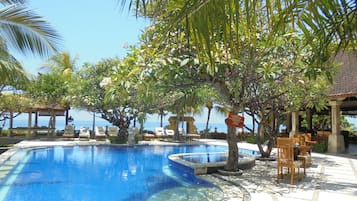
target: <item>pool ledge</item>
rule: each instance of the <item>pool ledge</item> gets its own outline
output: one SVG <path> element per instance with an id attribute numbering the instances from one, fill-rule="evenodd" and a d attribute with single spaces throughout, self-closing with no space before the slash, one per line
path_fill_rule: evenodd
<path id="1" fill-rule="evenodd" d="M 171 165 L 180 170 L 186 172 L 196 175 L 206 174 L 213 173 L 218 171 L 218 169 L 222 169 L 226 164 L 226 161 L 218 162 L 214 162 L 200 163 L 192 162 L 182 159 L 186 156 L 208 155 L 206 154 L 208 153 L 182 153 L 180 154 L 173 154 L 168 157 Z M 244 155 L 244 157 L 239 159 L 238 166 L 238 168 L 243 170 L 246 169 L 252 168 L 255 164 L 256 157 L 247 155 Z M 215 154 L 223 154 L 227 155 L 227 152 L 216 152 Z"/>

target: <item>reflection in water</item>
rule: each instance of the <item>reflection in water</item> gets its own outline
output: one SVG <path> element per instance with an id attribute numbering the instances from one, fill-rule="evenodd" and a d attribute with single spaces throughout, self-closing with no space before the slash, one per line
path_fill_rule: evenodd
<path id="1" fill-rule="evenodd" d="M 196 151 L 203 152 L 208 148 L 204 146 L 75 146 L 73 147 L 56 147 L 33 150 L 29 152 L 30 157 L 26 163 L 22 163 L 24 166 L 14 181 L 9 183 L 18 184 L 10 186 L 9 190 L 4 200 L 28 200 L 45 201 L 52 200 L 71 201 L 82 200 L 91 201 L 114 200 L 146 200 L 154 195 L 158 195 L 163 191 L 173 189 L 188 189 L 198 184 L 202 187 L 207 186 L 205 182 L 191 178 L 185 178 L 173 171 L 168 166 L 168 158 L 169 154 Z M 226 147 L 216 147 L 210 148 L 216 151 L 226 151 Z M 10 181 L 10 177 L 6 177 L 0 184 Z"/>

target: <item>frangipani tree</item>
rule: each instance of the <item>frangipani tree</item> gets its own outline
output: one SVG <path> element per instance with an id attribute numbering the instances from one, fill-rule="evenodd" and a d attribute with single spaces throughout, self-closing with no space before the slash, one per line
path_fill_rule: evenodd
<path id="1" fill-rule="evenodd" d="M 0 122 L 3 122 L 0 126 L 2 129 L 5 125 L 7 120 L 11 118 L 15 118 L 21 114 L 23 112 L 27 112 L 27 110 L 30 106 L 34 104 L 33 101 L 25 96 L 18 94 L 9 93 L 3 92 L 0 96 Z"/>
<path id="2" fill-rule="evenodd" d="M 133 119 L 137 117 L 141 111 L 138 105 L 139 99 L 137 95 L 136 74 L 132 69 L 128 62 L 129 59 L 125 59 L 121 61 L 115 58 L 104 59 L 94 64 L 85 63 L 82 67 L 74 76 L 76 81 L 72 88 L 75 93 L 73 93 L 72 100 L 76 108 L 84 109 L 101 115 L 99 116 L 114 125 L 119 127 L 119 134 L 123 136 L 128 134 L 128 129 Z"/>
<path id="3" fill-rule="evenodd" d="M 148 15 L 155 24 L 154 31 L 149 38 L 152 52 L 156 59 L 151 59 L 152 67 L 157 69 L 157 74 L 162 74 L 168 83 L 176 79 L 185 85 L 194 85 L 200 83 L 209 83 L 220 95 L 232 113 L 244 112 L 252 100 L 264 101 L 271 96 L 276 103 L 278 97 L 285 95 L 286 91 L 277 90 L 277 94 L 272 93 L 262 97 L 252 97 L 251 92 L 257 89 L 260 96 L 264 95 L 264 90 L 276 90 L 279 85 L 272 83 L 279 81 L 279 77 L 288 73 L 290 66 L 300 68 L 299 76 L 305 75 L 314 78 L 318 77 L 322 71 L 331 78 L 330 65 L 325 65 L 336 42 L 342 44 L 349 44 L 343 38 L 336 35 L 342 30 L 334 30 L 330 29 L 332 34 L 326 34 L 325 30 L 332 22 L 324 19 L 328 14 L 316 12 L 320 7 L 323 11 L 330 12 L 341 11 L 341 18 L 351 12 L 351 16 L 355 16 L 356 5 L 349 1 L 334 1 L 330 3 L 324 1 L 328 6 L 309 1 L 237 1 L 231 0 L 213 1 L 159 1 L 132 1 L 138 10 L 150 7 Z M 235 171 L 238 167 L 238 150 L 235 128 L 228 127 L 227 141 L 229 148 L 229 155 L 225 169 Z M 296 34 L 297 39 L 289 42 L 295 42 L 296 47 L 282 54 L 274 55 L 273 49 L 289 47 L 289 43 L 284 39 Z M 266 62 L 272 57 L 274 61 L 286 59 L 288 63 L 275 64 Z M 354 30 L 356 29 L 346 24 L 343 30 Z M 318 34 L 320 38 L 311 38 L 310 32 Z M 346 21 L 354 22 L 353 17 L 348 16 Z M 350 38 L 355 39 L 356 33 L 349 34 Z M 254 85 L 259 79 L 260 85 Z M 336 9 L 333 5 L 339 5 Z M 145 11 L 140 13 L 146 15 Z"/>
<path id="4" fill-rule="evenodd" d="M 262 49 L 257 60 L 256 67 L 250 72 L 252 79 L 248 81 L 245 104 L 246 112 L 253 117 L 254 123 L 258 125 L 257 143 L 262 157 L 269 157 L 277 136 L 279 133 L 279 129 L 288 112 L 295 111 L 305 108 L 316 108 L 320 109 L 326 106 L 327 102 L 326 96 L 329 83 L 328 78 L 322 71 L 319 76 L 314 80 L 305 75 L 305 71 L 310 68 L 307 61 L 310 55 L 300 50 L 302 47 L 301 39 L 296 35 L 292 34 L 287 34 L 281 37 L 279 43 L 272 47 Z M 330 73 L 333 72 L 333 66 L 324 66 Z M 264 150 L 263 141 L 267 145 Z"/>

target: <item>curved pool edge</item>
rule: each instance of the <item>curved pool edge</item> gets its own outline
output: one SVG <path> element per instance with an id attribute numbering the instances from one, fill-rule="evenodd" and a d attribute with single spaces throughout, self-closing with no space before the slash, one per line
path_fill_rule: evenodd
<path id="1" fill-rule="evenodd" d="M 197 163 L 191 162 L 183 159 L 182 160 L 183 156 L 202 155 L 207 155 L 207 153 L 182 153 L 178 154 L 173 154 L 168 157 L 169 161 L 169 162 L 173 167 L 178 169 L 184 172 L 189 173 L 195 175 L 199 175 L 213 173 L 218 171 L 218 169 L 222 169 L 226 164 L 226 161 L 219 162 Z M 256 157 L 243 154 L 240 155 L 244 155 L 244 158 L 240 159 L 239 160 L 238 164 L 238 168 L 243 170 L 252 168 L 255 164 Z M 215 152 L 215 154 L 227 154 L 227 152 Z"/>

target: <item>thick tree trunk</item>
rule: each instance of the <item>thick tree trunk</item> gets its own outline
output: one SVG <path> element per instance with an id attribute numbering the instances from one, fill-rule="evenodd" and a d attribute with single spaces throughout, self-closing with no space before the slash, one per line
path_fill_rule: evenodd
<path id="1" fill-rule="evenodd" d="M 236 132 L 236 128 L 228 126 L 227 140 L 229 151 L 228 150 L 228 155 L 227 164 L 226 164 L 224 169 L 228 171 L 238 171 L 238 149 Z"/>
<path id="2" fill-rule="evenodd" d="M 262 142 L 262 139 L 264 139 L 264 133 L 269 131 L 267 131 L 265 130 L 264 125 L 262 122 L 265 118 L 263 118 L 263 120 L 259 123 L 258 128 L 258 133 L 256 138 L 257 140 L 257 145 L 261 155 L 261 158 L 269 158 L 273 147 L 274 145 L 275 138 L 271 136 L 277 136 L 273 133 L 271 133 L 267 136 L 270 136 L 267 142 Z M 273 131 L 276 129 L 272 129 Z"/>

